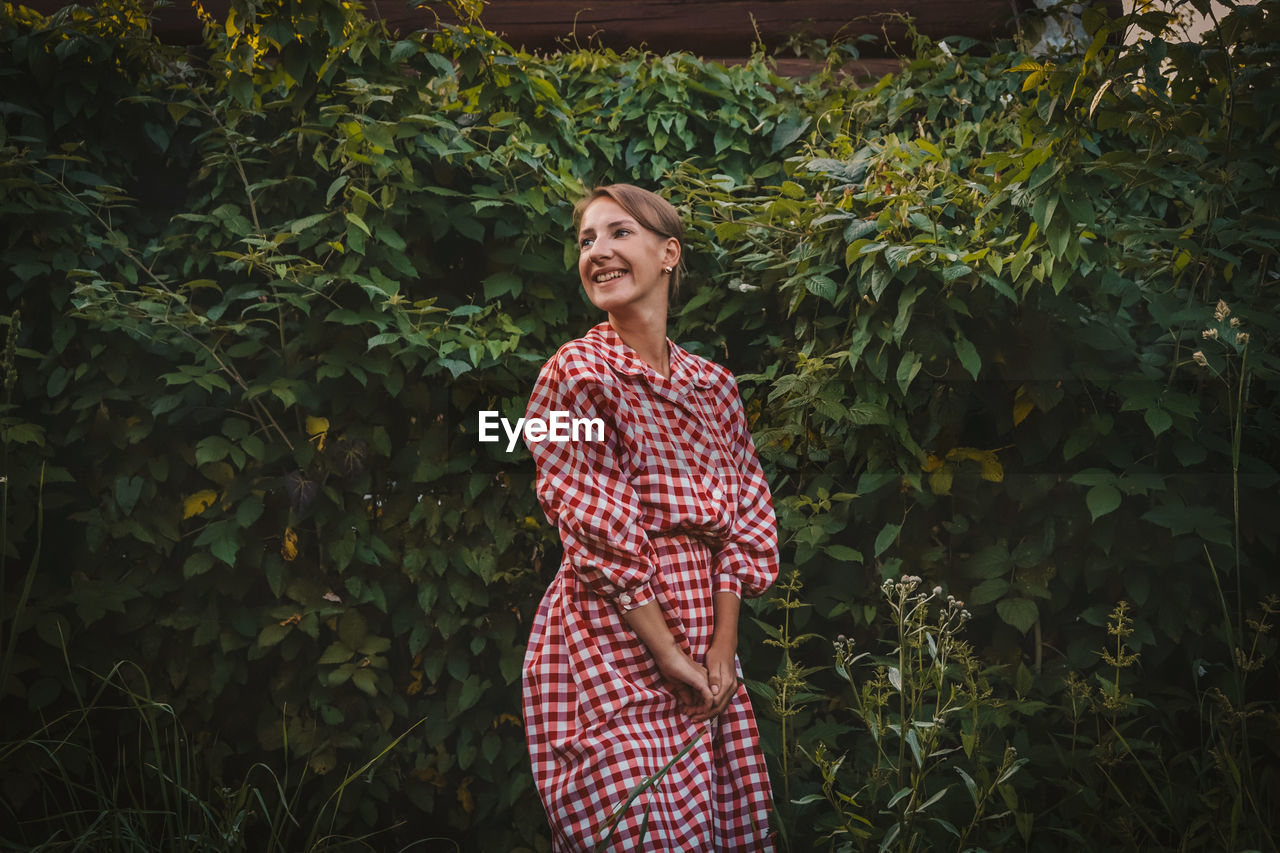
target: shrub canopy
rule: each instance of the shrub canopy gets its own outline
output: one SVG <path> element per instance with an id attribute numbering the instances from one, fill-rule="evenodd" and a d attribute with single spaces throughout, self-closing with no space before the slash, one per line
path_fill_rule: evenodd
<path id="1" fill-rule="evenodd" d="M 535 504 L 529 456 L 475 440 L 480 409 L 520 416 L 540 363 L 596 321 L 576 282 L 569 211 L 588 186 L 622 180 L 660 188 L 688 217 L 690 273 L 671 337 L 739 373 L 785 541 L 783 560 L 804 584 L 787 630 L 875 643 L 889 629 L 875 614 L 881 582 L 912 574 L 965 600 L 991 701 L 956 733 L 971 771 L 1011 745 L 1031 763 L 1000 787 L 1007 809 L 982 843 L 1072 844 L 1219 845 L 1267 835 L 1276 800 L 1273 697 L 1267 732 L 1235 720 L 1275 688 L 1276 667 L 1256 604 L 1276 588 L 1277 165 L 1276 3 L 1234 9 L 1202 45 L 1172 42 L 1164 15 L 1085 19 L 1092 41 L 1078 52 L 1034 60 L 1009 45 L 922 42 L 901 73 L 862 87 L 828 69 L 805 81 L 779 77 L 763 55 L 732 68 L 686 56 L 577 50 L 543 58 L 517 52 L 475 22 L 396 39 L 339 0 L 236 4 L 191 54 L 158 45 L 139 6 L 106 12 L 70 7 L 48 20 L 6 5 L 0 39 L 0 171 L 6 341 L 0 435 L 5 492 L 1 702 L 8 740 L 77 702 L 122 658 L 137 664 L 133 686 L 176 710 L 215 784 L 243 777 L 255 760 L 308 773 L 297 814 L 317 813 L 349 769 L 383 754 L 334 809 L 343 831 L 456 837 L 482 849 L 513 849 L 545 834 L 518 717 L 519 670 L 530 617 L 558 558 L 558 542 Z M 831 654 L 794 643 L 764 614 L 743 627 L 742 656 L 766 724 L 782 823 L 792 844 L 839 827 L 817 811 L 822 777 L 798 750 L 851 751 L 834 783 L 882 805 L 903 834 L 911 814 L 866 764 L 867 737 L 824 672 Z M 1088 743 L 1066 710 L 1077 675 L 1099 696 L 1151 698 L 1143 727 L 1123 717 Z M 1131 686 L 1097 656 L 1119 600 L 1131 604 L 1127 648 L 1143 660 Z M 35 843 L 49 799 L 12 795 L 13 843 Z M 808 693 L 786 700 L 763 676 L 790 661 L 807 665 Z M 6 792 L 47 788 L 39 765 L 4 762 Z M 1076 749 L 1127 751 L 1118 766 L 1075 759 Z M 1213 751 L 1243 758 L 1231 780 L 1214 774 Z M 851 45 L 814 46 L 835 67 Z M 959 793 L 933 807 L 955 825 Z M 1125 26 L 1148 31 L 1119 47 Z"/>

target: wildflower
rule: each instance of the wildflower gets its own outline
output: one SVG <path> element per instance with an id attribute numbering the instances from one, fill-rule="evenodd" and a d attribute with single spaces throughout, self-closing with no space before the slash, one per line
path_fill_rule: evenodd
<path id="1" fill-rule="evenodd" d="M 1237 345 L 1242 345 L 1248 343 L 1250 339 L 1249 333 L 1245 332 L 1238 332 L 1236 336 L 1236 341 Z"/>
<path id="2" fill-rule="evenodd" d="M 1208 340 L 1214 340 L 1218 339 L 1219 335 L 1217 328 L 1213 328 L 1202 331 L 1202 338 Z"/>
<path id="3" fill-rule="evenodd" d="M 1192 356 L 1194 362 L 1201 367 L 1207 367 L 1208 363 L 1207 359 L 1202 351 L 1196 351 Z"/>
<path id="4" fill-rule="evenodd" d="M 1230 308 L 1226 302 L 1220 299 L 1218 301 L 1214 311 L 1215 320 L 1221 322 L 1227 318 L 1231 312 Z"/>
<path id="5" fill-rule="evenodd" d="M 942 594 L 942 588 L 939 584 L 933 588 L 932 593 L 934 596 L 938 596 Z"/>

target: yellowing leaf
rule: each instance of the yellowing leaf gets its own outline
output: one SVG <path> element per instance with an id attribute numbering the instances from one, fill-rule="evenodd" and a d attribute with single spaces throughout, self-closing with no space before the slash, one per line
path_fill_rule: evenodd
<path id="1" fill-rule="evenodd" d="M 943 466 L 944 461 L 933 453 L 929 453 L 921 466 L 924 472 L 929 473 L 935 472 Z"/>
<path id="2" fill-rule="evenodd" d="M 184 520 L 201 514 L 217 500 L 218 494 L 217 490 L 202 490 L 185 497 L 183 504 L 183 516 Z"/>
<path id="3" fill-rule="evenodd" d="M 998 458 L 996 451 L 967 447 L 957 447 L 947 452 L 947 459 L 951 461 L 958 461 L 965 460 L 978 462 L 980 466 L 980 478 L 992 482 L 1003 482 L 1003 467 Z"/>
<path id="4" fill-rule="evenodd" d="M 928 480 L 931 491 L 935 494 L 942 495 L 950 494 L 954 475 L 954 469 L 950 466 L 944 466 L 931 473 Z"/>
<path id="5" fill-rule="evenodd" d="M 328 418 L 308 416 L 305 421 L 305 427 L 309 440 L 316 442 L 317 450 L 324 451 L 326 440 L 330 425 Z"/>
<path id="6" fill-rule="evenodd" d="M 285 531 L 281 547 L 281 554 L 284 560 L 289 561 L 296 559 L 298 552 L 298 538 L 296 532 L 290 527 Z"/>
<path id="7" fill-rule="evenodd" d="M 468 775 L 457 789 L 456 793 L 458 801 L 465 812 L 469 814 L 474 810 L 474 798 L 468 787 L 473 779 Z"/>
<path id="8" fill-rule="evenodd" d="M 1030 413 L 1034 407 L 1033 401 L 1028 397 L 1026 386 L 1024 385 L 1019 387 L 1015 395 L 1015 399 L 1013 409 L 1013 421 L 1015 426 L 1019 425 Z"/>

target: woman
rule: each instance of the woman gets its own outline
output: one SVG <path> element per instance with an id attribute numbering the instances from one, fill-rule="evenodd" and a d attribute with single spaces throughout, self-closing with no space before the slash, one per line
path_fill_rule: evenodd
<path id="1" fill-rule="evenodd" d="M 575 208 L 580 277 L 590 301 L 609 317 L 583 337 L 565 344 L 543 367 L 525 415 L 549 420 L 552 412 L 604 421 L 603 441 L 527 441 L 538 468 L 537 494 L 549 520 L 559 528 L 565 558 L 537 611 L 524 664 L 524 714 L 534 776 L 560 852 L 590 850 L 612 831 L 609 850 L 755 851 L 772 849 L 767 824 L 770 790 L 750 703 L 737 674 L 736 646 L 740 595 L 760 595 L 778 575 L 777 538 L 770 493 L 754 450 L 732 373 L 671 343 L 666 336 L 667 304 L 680 282 L 683 227 L 672 205 L 640 187 L 619 184 L 598 188 Z M 631 792 L 692 743 L 692 747 L 610 827 Z"/>

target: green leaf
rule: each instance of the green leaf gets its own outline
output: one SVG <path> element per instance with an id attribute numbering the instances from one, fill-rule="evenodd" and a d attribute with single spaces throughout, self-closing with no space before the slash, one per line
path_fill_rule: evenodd
<path id="1" fill-rule="evenodd" d="M 844 545 L 835 544 L 824 546 L 823 550 L 830 556 L 841 561 L 863 563 L 863 557 L 862 552 Z"/>
<path id="2" fill-rule="evenodd" d="M 358 228 L 367 236 L 372 236 L 371 230 L 365 223 L 362 218 L 351 212 L 348 212 L 344 214 L 348 222 L 349 222 Z"/>
<path id="3" fill-rule="evenodd" d="M 1024 634 L 1038 621 L 1039 616 L 1037 606 L 1034 601 L 1026 598 L 1017 597 L 1002 600 L 997 603 L 997 613 L 1004 622 L 1016 628 Z"/>
<path id="4" fill-rule="evenodd" d="M 331 202 L 336 193 L 349 181 L 349 175 L 343 174 L 333 180 L 326 191 L 325 202 L 326 206 Z"/>
<path id="5" fill-rule="evenodd" d="M 1146 423 L 1152 431 L 1153 436 L 1158 436 L 1172 425 L 1172 417 L 1164 408 L 1154 407 L 1146 409 L 1144 415 Z"/>
<path id="6" fill-rule="evenodd" d="M 999 577 L 1009 574 L 1013 567 L 1013 560 L 1007 548 L 1003 545 L 992 545 L 984 548 L 972 557 L 965 566 L 965 574 L 970 577 L 989 579 Z"/>
<path id="7" fill-rule="evenodd" d="M 882 554 L 894 543 L 897 538 L 901 528 L 901 524 L 888 524 L 883 527 L 877 536 L 874 547 L 873 556 L 878 557 Z"/>
<path id="8" fill-rule="evenodd" d="M 1010 589 L 1010 582 L 1002 577 L 995 577 L 983 581 L 972 590 L 968 598 L 968 602 L 973 605 L 981 605 L 990 603 L 999 599 Z"/>
<path id="9" fill-rule="evenodd" d="M 327 647 L 318 660 L 318 664 L 332 665 L 344 663 L 350 660 L 354 654 L 350 648 L 340 641 L 336 641 Z"/>
<path id="10" fill-rule="evenodd" d="M 895 378 L 901 391 L 905 394 L 912 381 L 922 368 L 922 363 L 920 357 L 917 353 L 910 351 L 904 354 L 896 370 Z"/>
<path id="11" fill-rule="evenodd" d="M 478 702 L 485 688 L 477 674 L 471 674 L 466 677 L 462 684 L 458 697 L 457 705 L 452 709 L 451 717 L 469 709 Z"/>
<path id="12" fill-rule="evenodd" d="M 210 553 L 203 551 L 197 551 L 189 556 L 185 561 L 183 565 L 183 575 L 184 579 L 189 579 L 197 576 L 203 574 L 213 567 L 214 563 L 214 558 Z"/>
<path id="13" fill-rule="evenodd" d="M 283 640 L 291 631 L 291 626 L 285 626 L 273 623 L 264 627 L 260 632 L 257 639 L 257 646 L 263 649 L 268 648 L 277 644 Z"/>
<path id="14" fill-rule="evenodd" d="M 360 668 L 353 671 L 351 675 L 351 682 L 364 693 L 372 697 L 377 696 L 377 672 L 369 668 Z"/>
<path id="15" fill-rule="evenodd" d="M 368 625 L 362 614 L 356 610 L 349 610 L 340 617 L 338 630 L 340 640 L 349 648 L 354 649 L 358 648 L 364 643 L 368 633 Z"/>
<path id="16" fill-rule="evenodd" d="M 228 91 L 241 107 L 248 108 L 253 105 L 253 79 L 250 74 L 240 71 L 232 72 L 228 81 Z"/>
<path id="17" fill-rule="evenodd" d="M 1101 484 L 1091 488 L 1086 495 L 1086 503 L 1091 513 L 1092 520 L 1094 521 L 1118 508 L 1121 502 L 1121 493 L 1111 485 Z"/>
<path id="18" fill-rule="evenodd" d="M 770 155 L 776 154 L 796 141 L 807 128 L 812 120 L 808 115 L 798 119 L 788 118 L 779 123 L 772 136 Z"/>
<path id="19" fill-rule="evenodd" d="M 981 358 L 975 346 L 961 333 L 957 333 L 956 341 L 954 345 L 956 353 L 963 367 L 970 373 L 974 380 L 978 380 L 981 367 Z"/>
<path id="20" fill-rule="evenodd" d="M 830 302 L 834 303 L 837 295 L 837 288 L 835 282 L 828 277 L 824 276 L 811 276 L 805 280 L 805 286 L 808 291 L 818 297 Z"/>
<path id="21" fill-rule="evenodd" d="M 115 480 L 115 498 L 117 504 L 125 515 L 131 515 L 139 498 L 145 481 L 141 476 L 127 477 L 120 476 Z"/>

